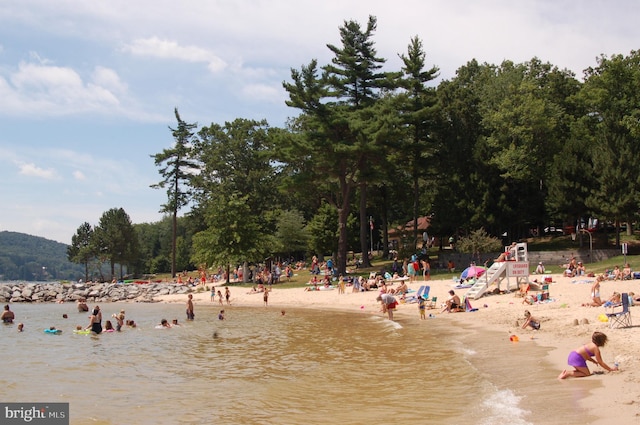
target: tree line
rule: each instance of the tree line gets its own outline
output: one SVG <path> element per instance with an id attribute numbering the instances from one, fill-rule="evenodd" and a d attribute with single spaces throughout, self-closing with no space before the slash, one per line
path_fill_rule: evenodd
<path id="1" fill-rule="evenodd" d="M 176 107 L 177 128 L 170 128 L 176 144 L 152 156 L 163 179 L 152 187 L 167 190 L 167 203 L 160 208 L 168 217 L 160 223 L 132 226 L 138 231 L 137 247 L 102 246 L 101 257 L 117 263 L 135 254 L 148 270 L 176 271 L 188 266 L 234 265 L 275 256 L 286 258 L 307 253 L 335 254 L 337 270 L 344 273 L 350 251 L 369 252 L 372 223 L 375 227 L 374 239 L 387 250 L 389 228 L 414 220 L 409 249 L 416 249 L 418 216 L 429 216 L 432 235 L 467 235 L 478 229 L 513 240 L 539 233 L 553 222 L 575 223 L 590 215 L 615 223 L 635 221 L 639 208 L 640 71 L 638 52 L 597 57 L 596 65 L 585 70 L 581 82 L 572 72 L 534 58 L 521 64 L 506 60 L 498 65 L 471 60 L 457 70 L 455 77 L 434 84 L 440 69 L 427 63 L 425 44 L 416 36 L 409 40 L 405 51 L 399 53 L 401 69 L 383 70 L 386 59 L 378 56 L 374 40 L 378 20 L 371 15 L 365 25 L 348 20 L 339 28 L 340 45 L 326 44 L 333 56 L 329 64 L 319 64 L 316 59 L 292 71 L 289 80 L 283 82 L 288 104 L 296 113 L 283 128 L 272 127 L 265 121 L 242 119 L 200 127 L 183 120 Z M 179 211 L 187 206 L 190 210 L 180 218 Z"/>
<path id="2" fill-rule="evenodd" d="M 66 255 L 67 245 L 62 243 L 39 237 L 16 232 L 2 231 L 0 235 L 0 281 L 9 281 L 13 280 L 28 281 L 69 280 L 76 279 L 82 271 L 79 266 L 68 261 Z"/>

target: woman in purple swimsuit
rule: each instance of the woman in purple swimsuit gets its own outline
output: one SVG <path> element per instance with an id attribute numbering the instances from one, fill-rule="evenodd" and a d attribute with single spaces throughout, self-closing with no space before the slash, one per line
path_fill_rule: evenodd
<path id="1" fill-rule="evenodd" d="M 573 371 L 564 370 L 558 377 L 560 379 L 564 379 L 568 377 L 583 377 L 590 376 L 591 373 L 587 365 L 587 360 L 601 366 L 608 371 L 617 371 L 618 367 L 611 368 L 603 361 L 601 356 L 600 347 L 604 347 L 607 341 L 607 337 L 604 333 L 598 332 L 594 332 L 592 336 L 592 342 L 584 345 L 571 352 L 568 357 L 568 365 L 574 367 Z M 595 355 L 595 361 L 593 358 Z"/>

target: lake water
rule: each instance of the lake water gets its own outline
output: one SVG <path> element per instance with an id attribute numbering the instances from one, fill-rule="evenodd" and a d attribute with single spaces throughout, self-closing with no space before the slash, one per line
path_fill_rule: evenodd
<path id="1" fill-rule="evenodd" d="M 227 321 L 217 320 L 218 307 L 196 305 L 196 320 L 172 329 L 154 329 L 162 318 L 185 320 L 184 306 L 175 304 L 101 304 L 104 319 L 125 308 L 127 319 L 135 320 L 139 327 L 95 336 L 73 334 L 74 327 L 88 324 L 88 313 L 78 313 L 71 304 L 12 304 L 18 322 L 25 323 L 25 332 L 17 333 L 16 324 L 0 326 L 0 347 L 2 354 L 0 396 L 3 402 L 70 402 L 70 424 L 394 424 L 398 423 L 459 424 L 587 424 L 592 420 L 578 404 L 597 383 L 589 382 L 567 385 L 555 379 L 560 370 L 542 361 L 546 350 L 529 341 L 510 343 L 507 336 L 455 328 L 446 316 L 422 321 L 405 318 L 393 323 L 376 314 L 290 309 L 282 316 L 278 307 L 256 308 L 225 307 Z M 42 331 L 52 325 L 64 332 L 55 336 Z"/>

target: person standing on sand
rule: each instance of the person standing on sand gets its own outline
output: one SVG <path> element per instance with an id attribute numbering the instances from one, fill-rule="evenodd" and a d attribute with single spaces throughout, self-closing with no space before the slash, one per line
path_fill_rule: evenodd
<path id="1" fill-rule="evenodd" d="M 186 308 L 186 312 L 187 320 L 194 320 L 195 316 L 194 311 L 194 305 L 192 299 L 193 299 L 193 295 L 189 293 Z"/>
<path id="2" fill-rule="evenodd" d="M 421 320 L 426 319 L 426 305 L 425 300 L 422 296 L 418 296 L 418 306 L 420 317 Z"/>
<path id="3" fill-rule="evenodd" d="M 338 291 L 339 294 L 344 294 L 346 289 L 346 285 L 344 279 L 344 278 L 341 273 L 339 276 Z"/>
<path id="4" fill-rule="evenodd" d="M 230 298 L 231 296 L 229 286 L 225 287 L 225 296 L 227 305 L 230 305 Z"/>
<path id="5" fill-rule="evenodd" d="M 268 306 L 268 300 L 270 289 L 267 287 L 265 287 L 263 296 L 264 306 Z"/>
<path id="6" fill-rule="evenodd" d="M 381 302 L 382 306 L 382 311 L 387 313 L 389 320 L 393 320 L 393 313 L 397 305 L 396 299 L 393 295 L 386 293 L 377 296 L 376 300 Z"/>
<path id="7" fill-rule="evenodd" d="M 429 259 L 424 258 L 426 259 L 421 260 L 422 267 L 423 271 L 423 281 L 431 280 L 430 279 L 430 264 L 428 260 Z"/>
<path id="8" fill-rule="evenodd" d="M 592 334 L 592 342 L 585 344 L 571 352 L 568 357 L 568 365 L 574 367 L 574 371 L 563 370 L 557 379 L 565 379 L 569 377 L 586 377 L 591 375 L 591 373 L 586 362 L 589 361 L 601 366 L 608 371 L 617 371 L 618 369 L 617 365 L 612 368 L 603 361 L 601 356 L 600 347 L 605 347 L 608 337 L 603 333 L 597 331 Z M 595 361 L 593 358 L 595 355 Z"/>

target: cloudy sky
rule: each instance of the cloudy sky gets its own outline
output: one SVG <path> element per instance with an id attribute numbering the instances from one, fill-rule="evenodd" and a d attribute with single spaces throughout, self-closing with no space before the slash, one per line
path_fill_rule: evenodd
<path id="1" fill-rule="evenodd" d="M 178 108 L 183 119 L 201 126 L 242 118 L 267 120 L 271 126 L 280 126 L 297 112 L 286 107 L 282 82 L 289 80 L 291 68 L 299 68 L 315 58 L 323 65 L 331 59 L 326 44 L 339 44 L 339 27 L 348 19 L 365 25 L 369 15 L 378 17 L 378 28 L 374 37 L 379 56 L 386 58 L 388 70 L 400 69 L 398 54 L 405 52 L 410 38 L 416 35 L 423 40 L 429 66 L 436 65 L 441 71 L 439 80 L 454 78 L 456 69 L 472 59 L 497 65 L 506 59 L 521 63 L 534 57 L 572 71 L 580 78 L 584 69 L 595 65 L 598 55 L 624 54 L 639 48 L 640 30 L 637 21 L 640 4 L 635 1 L 492 0 L 327 0 L 319 1 L 295 0 L 0 0 L 0 230 L 18 231 L 66 243 L 84 221 L 96 226 L 103 211 L 123 207 L 134 223 L 158 221 L 160 205 L 166 201 L 165 192 L 148 187 L 161 179 L 150 155 L 172 146 L 170 127 L 175 127 L 174 108 Z"/>

